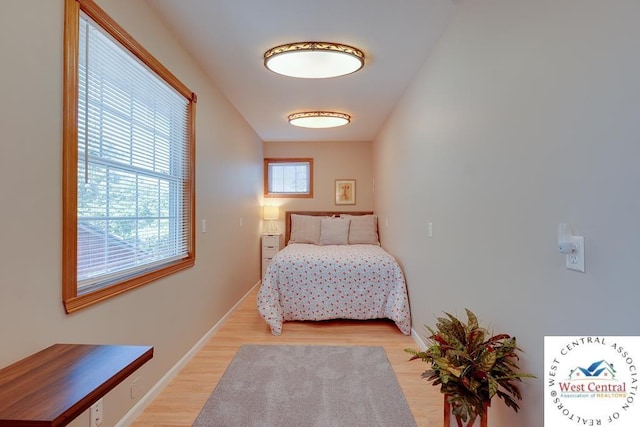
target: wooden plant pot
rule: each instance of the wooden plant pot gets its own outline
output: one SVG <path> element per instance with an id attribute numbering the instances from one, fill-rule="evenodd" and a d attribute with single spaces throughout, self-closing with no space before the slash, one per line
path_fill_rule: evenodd
<path id="1" fill-rule="evenodd" d="M 451 407 L 448 401 L 448 395 L 444 395 L 444 427 L 488 427 L 488 407 L 490 406 L 490 402 L 485 403 L 485 415 L 480 417 L 480 419 L 476 418 L 475 420 L 468 420 L 466 424 L 460 419 L 456 417 L 452 416 Z"/>

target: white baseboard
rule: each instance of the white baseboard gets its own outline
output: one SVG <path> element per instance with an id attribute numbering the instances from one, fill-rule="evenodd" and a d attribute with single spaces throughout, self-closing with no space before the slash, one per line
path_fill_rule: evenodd
<path id="1" fill-rule="evenodd" d="M 426 350 L 427 348 L 426 344 L 423 340 L 421 336 L 416 332 L 414 328 L 412 328 L 411 331 L 411 335 L 415 342 L 417 343 L 421 350 Z"/>
<path id="2" fill-rule="evenodd" d="M 220 328 L 229 317 L 246 298 L 252 292 L 255 287 L 260 285 L 260 280 L 216 323 L 172 368 L 128 411 L 128 412 L 116 425 L 116 427 L 125 427 L 131 425 L 135 420 L 160 393 L 170 382 L 188 363 L 209 340 Z"/>

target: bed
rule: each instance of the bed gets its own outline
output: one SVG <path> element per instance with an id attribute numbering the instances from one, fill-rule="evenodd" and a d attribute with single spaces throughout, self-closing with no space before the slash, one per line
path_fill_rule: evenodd
<path id="1" fill-rule="evenodd" d="M 258 312 L 269 325 L 273 335 L 281 335 L 283 322 L 297 320 L 357 319 L 361 320 L 386 318 L 393 320 L 401 332 L 406 335 L 411 334 L 411 323 L 407 292 L 403 273 L 396 260 L 378 244 L 377 217 L 371 212 L 286 212 L 285 248 L 276 254 L 267 268 L 258 293 Z"/>

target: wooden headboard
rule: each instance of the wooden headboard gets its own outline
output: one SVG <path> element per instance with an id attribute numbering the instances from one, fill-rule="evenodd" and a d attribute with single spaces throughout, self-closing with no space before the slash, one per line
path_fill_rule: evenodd
<path id="1" fill-rule="evenodd" d="M 284 244 L 287 245 L 290 238 L 291 228 L 291 215 L 293 214 L 315 216 L 339 216 L 340 214 L 357 215 L 369 215 L 374 213 L 371 211 L 286 211 L 285 216 L 285 229 Z"/>

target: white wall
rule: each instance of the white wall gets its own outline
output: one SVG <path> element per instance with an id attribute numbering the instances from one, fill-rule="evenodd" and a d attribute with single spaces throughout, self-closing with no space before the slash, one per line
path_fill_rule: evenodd
<path id="1" fill-rule="evenodd" d="M 264 204 L 269 205 L 280 206 L 280 213 L 279 230 L 284 232 L 284 212 L 288 210 L 308 211 L 373 211 L 373 176 L 372 143 L 368 141 L 318 141 L 288 142 L 264 142 L 264 156 L 268 158 L 306 158 L 310 157 L 314 159 L 314 198 L 265 198 Z M 356 179 L 356 205 L 335 205 L 335 179 Z"/>
<path id="2" fill-rule="evenodd" d="M 196 117 L 197 135 L 197 222 L 208 220 L 208 232 L 197 234 L 195 267 L 70 315 L 64 313 L 61 296 L 61 172 L 63 16 L 64 0 L 50 0 L 41 2 L 3 1 L 0 17 L 0 54 L 3 58 L 0 85 L 0 195 L 2 202 L 0 221 L 3 225 L 0 255 L 0 366 L 5 366 L 56 342 L 146 344 L 155 346 L 155 357 L 120 386 L 106 396 L 104 425 L 113 425 L 137 402 L 128 396 L 133 377 L 142 376 L 143 394 L 163 376 L 259 279 L 260 202 L 262 195 L 262 141 L 186 53 L 143 1 L 101 0 L 100 5 L 198 96 Z M 88 416 L 83 415 L 76 425 L 88 425 Z M 245 227 L 238 227 L 241 216 Z"/>
<path id="3" fill-rule="evenodd" d="M 633 0 L 602 1 L 598 0 L 462 0 L 449 27 L 374 142 L 375 210 L 390 225 L 381 229 L 382 244 L 399 258 L 407 274 L 414 328 L 420 332 L 445 311 L 462 315 L 466 306 L 497 331 L 514 334 L 525 351 L 521 366 L 539 377 L 526 383 L 522 411 L 516 414 L 499 402 L 490 407 L 491 426 L 543 426 L 543 336 L 548 335 L 638 335 L 638 273 L 635 267 L 640 256 L 640 198 L 638 194 L 640 147 L 640 25 L 640 2 Z M 568 271 L 556 248 L 557 226 L 561 221 L 570 223 L 586 241 L 586 273 Z M 433 222 L 433 238 L 428 239 L 426 223 Z"/>

